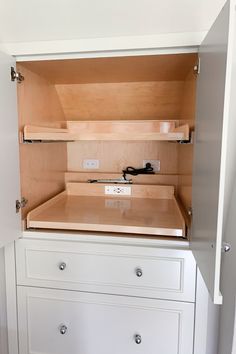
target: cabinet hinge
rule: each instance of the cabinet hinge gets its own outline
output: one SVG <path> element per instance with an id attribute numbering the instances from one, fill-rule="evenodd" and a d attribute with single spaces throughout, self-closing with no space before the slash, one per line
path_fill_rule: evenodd
<path id="1" fill-rule="evenodd" d="M 198 58 L 198 62 L 194 67 L 194 72 L 199 75 L 200 73 L 201 66 L 200 63 L 200 57 Z"/>
<path id="2" fill-rule="evenodd" d="M 11 66 L 11 81 L 17 81 L 18 83 L 22 83 L 20 82 L 24 81 L 24 77 L 21 73 L 16 71 L 13 66 L 12 68 Z"/>
<path id="3" fill-rule="evenodd" d="M 193 214 L 192 207 L 188 207 L 187 209 L 187 213 L 189 216 L 193 216 L 191 215 Z"/>
<path id="4" fill-rule="evenodd" d="M 16 212 L 17 214 L 20 210 L 20 209 L 25 207 L 28 201 L 26 198 L 22 197 L 21 200 L 16 200 Z"/>

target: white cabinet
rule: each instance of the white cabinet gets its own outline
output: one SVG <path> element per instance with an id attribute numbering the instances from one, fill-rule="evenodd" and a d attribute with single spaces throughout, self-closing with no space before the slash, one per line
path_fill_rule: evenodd
<path id="1" fill-rule="evenodd" d="M 222 303 L 222 298 L 220 292 L 220 274 L 222 235 L 224 229 L 224 221 L 230 192 L 226 182 L 226 147 L 229 130 L 229 105 L 230 85 L 229 80 L 233 55 L 232 45 L 233 41 L 233 31 L 235 16 L 234 1 L 228 1 L 223 10 L 217 19 L 200 49 L 200 56 L 201 62 L 197 96 L 197 116 L 193 184 L 193 210 L 192 247 L 199 267 L 213 299 L 215 303 Z M 2 145 L 1 154 L 1 164 L 2 168 L 1 177 L 3 182 L 1 195 L 3 199 L 1 211 L 1 222 L 2 228 L 0 246 L 20 236 L 20 225 L 19 214 L 15 214 L 15 202 L 17 198 L 20 202 L 18 178 L 19 172 L 17 156 L 16 109 L 16 95 L 14 91 L 14 83 L 10 82 L 10 66 L 12 65 L 4 54 L 0 59 L 2 64 L 0 68 L 1 82 L 4 86 L 0 89 L 5 95 L 1 105 L 1 114 L 3 118 L 1 141 Z M 50 190 L 51 180 L 47 186 Z M 62 187 L 58 184 L 57 189 Z"/>
<path id="2" fill-rule="evenodd" d="M 19 354 L 45 353 L 52 354 L 79 353 L 83 354 L 136 353 L 190 354 L 193 350 L 196 268 L 194 259 L 190 251 L 186 249 L 143 247 L 137 245 L 111 244 L 115 241 L 108 237 L 105 244 L 82 242 L 39 240 L 20 240 L 16 242 L 17 295 L 18 317 Z M 142 274 L 137 276 L 137 264 Z"/>
<path id="3" fill-rule="evenodd" d="M 195 267 L 192 255 L 184 251 L 159 249 L 152 253 L 143 248 L 123 247 L 117 244 L 115 250 L 106 246 L 101 247 L 96 243 L 88 249 L 83 245 L 70 242 L 49 241 L 45 242 L 32 240 L 16 243 L 19 324 L 20 354 L 39 353 L 78 353 L 85 354 L 104 353 L 139 353 L 192 354 L 195 281 Z M 235 18 L 234 1 L 228 1 L 200 48 L 200 61 L 197 97 L 197 120 L 194 147 L 193 200 L 193 225 L 191 235 L 193 253 L 214 302 L 221 303 L 220 282 L 222 235 L 223 235 L 230 189 L 228 185 L 226 155 L 228 138 L 231 127 L 229 99 L 231 92 L 230 82 L 231 68 L 234 53 L 232 49 Z M 9 79 L 11 63 L 4 54 L 0 58 L 1 98 L 1 114 L 3 118 L 1 133 L 1 172 L 1 226 L 0 246 L 20 237 L 20 213 L 16 214 L 15 205 L 16 198 L 20 201 L 18 177 L 19 173 L 17 149 L 16 95 L 13 84 Z M 63 188 L 55 176 L 49 175 L 49 180 L 38 188 L 39 200 L 31 201 L 31 205 L 40 204 L 45 197 L 41 195 L 47 188 L 47 194 L 56 193 Z M 66 146 L 63 151 L 51 144 L 55 156 L 66 155 Z M 56 176 L 63 172 L 61 166 L 55 163 Z M 134 339 L 136 334 L 142 336 L 142 342 L 138 345 Z M 24 93 L 30 102 L 30 90 L 28 86 Z M 60 334 L 60 325 L 65 325 L 66 333 Z M 42 165 L 48 167 L 53 160 L 47 159 Z M 51 91 L 45 90 L 44 95 L 50 99 Z M 37 169 L 32 178 L 38 182 Z M 56 188 L 52 193 L 51 188 L 56 179 Z M 47 155 L 45 144 L 40 148 Z M 35 159 L 32 148 L 31 153 L 31 161 Z M 26 113 L 30 116 L 33 104 Z M 60 106 L 55 114 L 62 114 Z M 47 70 L 47 75 L 51 79 L 51 71 Z M 169 170 L 168 178 L 174 177 Z M 40 84 L 44 85 L 45 81 L 40 79 Z M 41 89 L 35 85 L 40 95 Z M 59 99 L 56 94 L 51 99 Z M 164 101 L 163 106 L 171 106 Z M 121 210 L 125 215 L 126 207 Z M 29 188 L 26 179 L 25 188 Z M 114 208 L 114 203 L 107 203 Z M 40 104 L 37 111 L 41 112 Z M 37 70 L 41 70 L 40 63 Z M 32 185 L 30 191 L 34 192 Z"/>
<path id="4" fill-rule="evenodd" d="M 67 291 L 34 288 L 18 286 L 18 293 L 19 341 L 20 354 L 64 354 L 68 353 L 73 354 L 125 354 L 145 353 L 154 354 L 192 354 L 193 343 L 194 304 L 172 301 L 154 300 L 110 295 L 106 295 Z"/>

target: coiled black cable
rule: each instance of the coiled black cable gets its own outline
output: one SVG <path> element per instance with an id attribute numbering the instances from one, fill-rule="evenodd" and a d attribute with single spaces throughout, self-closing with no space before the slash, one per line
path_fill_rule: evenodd
<path id="1" fill-rule="evenodd" d="M 131 166 L 129 166 L 124 170 L 123 171 L 122 170 L 124 179 L 126 179 L 126 175 L 128 174 L 134 176 L 136 176 L 140 174 L 153 174 L 155 173 L 152 166 L 151 167 L 151 163 L 148 162 L 144 168 L 140 168 L 138 169 Z"/>

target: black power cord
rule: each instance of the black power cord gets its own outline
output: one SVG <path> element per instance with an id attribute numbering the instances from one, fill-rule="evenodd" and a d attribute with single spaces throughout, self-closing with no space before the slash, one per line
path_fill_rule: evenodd
<path id="1" fill-rule="evenodd" d="M 126 168 L 123 172 L 122 170 L 124 179 L 126 179 L 126 175 L 128 174 L 134 176 L 136 176 L 140 174 L 155 174 L 155 173 L 152 166 L 151 167 L 151 163 L 148 162 L 144 168 L 140 168 L 138 169 L 130 166 Z"/>

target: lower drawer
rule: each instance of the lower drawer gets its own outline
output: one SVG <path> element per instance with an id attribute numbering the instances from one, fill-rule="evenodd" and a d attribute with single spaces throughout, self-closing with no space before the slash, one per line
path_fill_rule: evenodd
<path id="1" fill-rule="evenodd" d="M 96 294 L 57 290 L 26 287 L 18 286 L 18 302 L 19 342 L 20 354 L 144 354 L 191 354 L 193 349 L 193 337 L 194 305 L 190 303 L 124 297 L 120 296 Z"/>
<path id="2" fill-rule="evenodd" d="M 33 240 L 18 240 L 16 244 L 17 276 L 17 284 L 21 285 L 82 291 L 145 297 L 194 302 L 195 296 L 196 265 L 191 251 L 187 250 L 169 249 L 121 245 L 117 245 L 89 243 Z"/>

